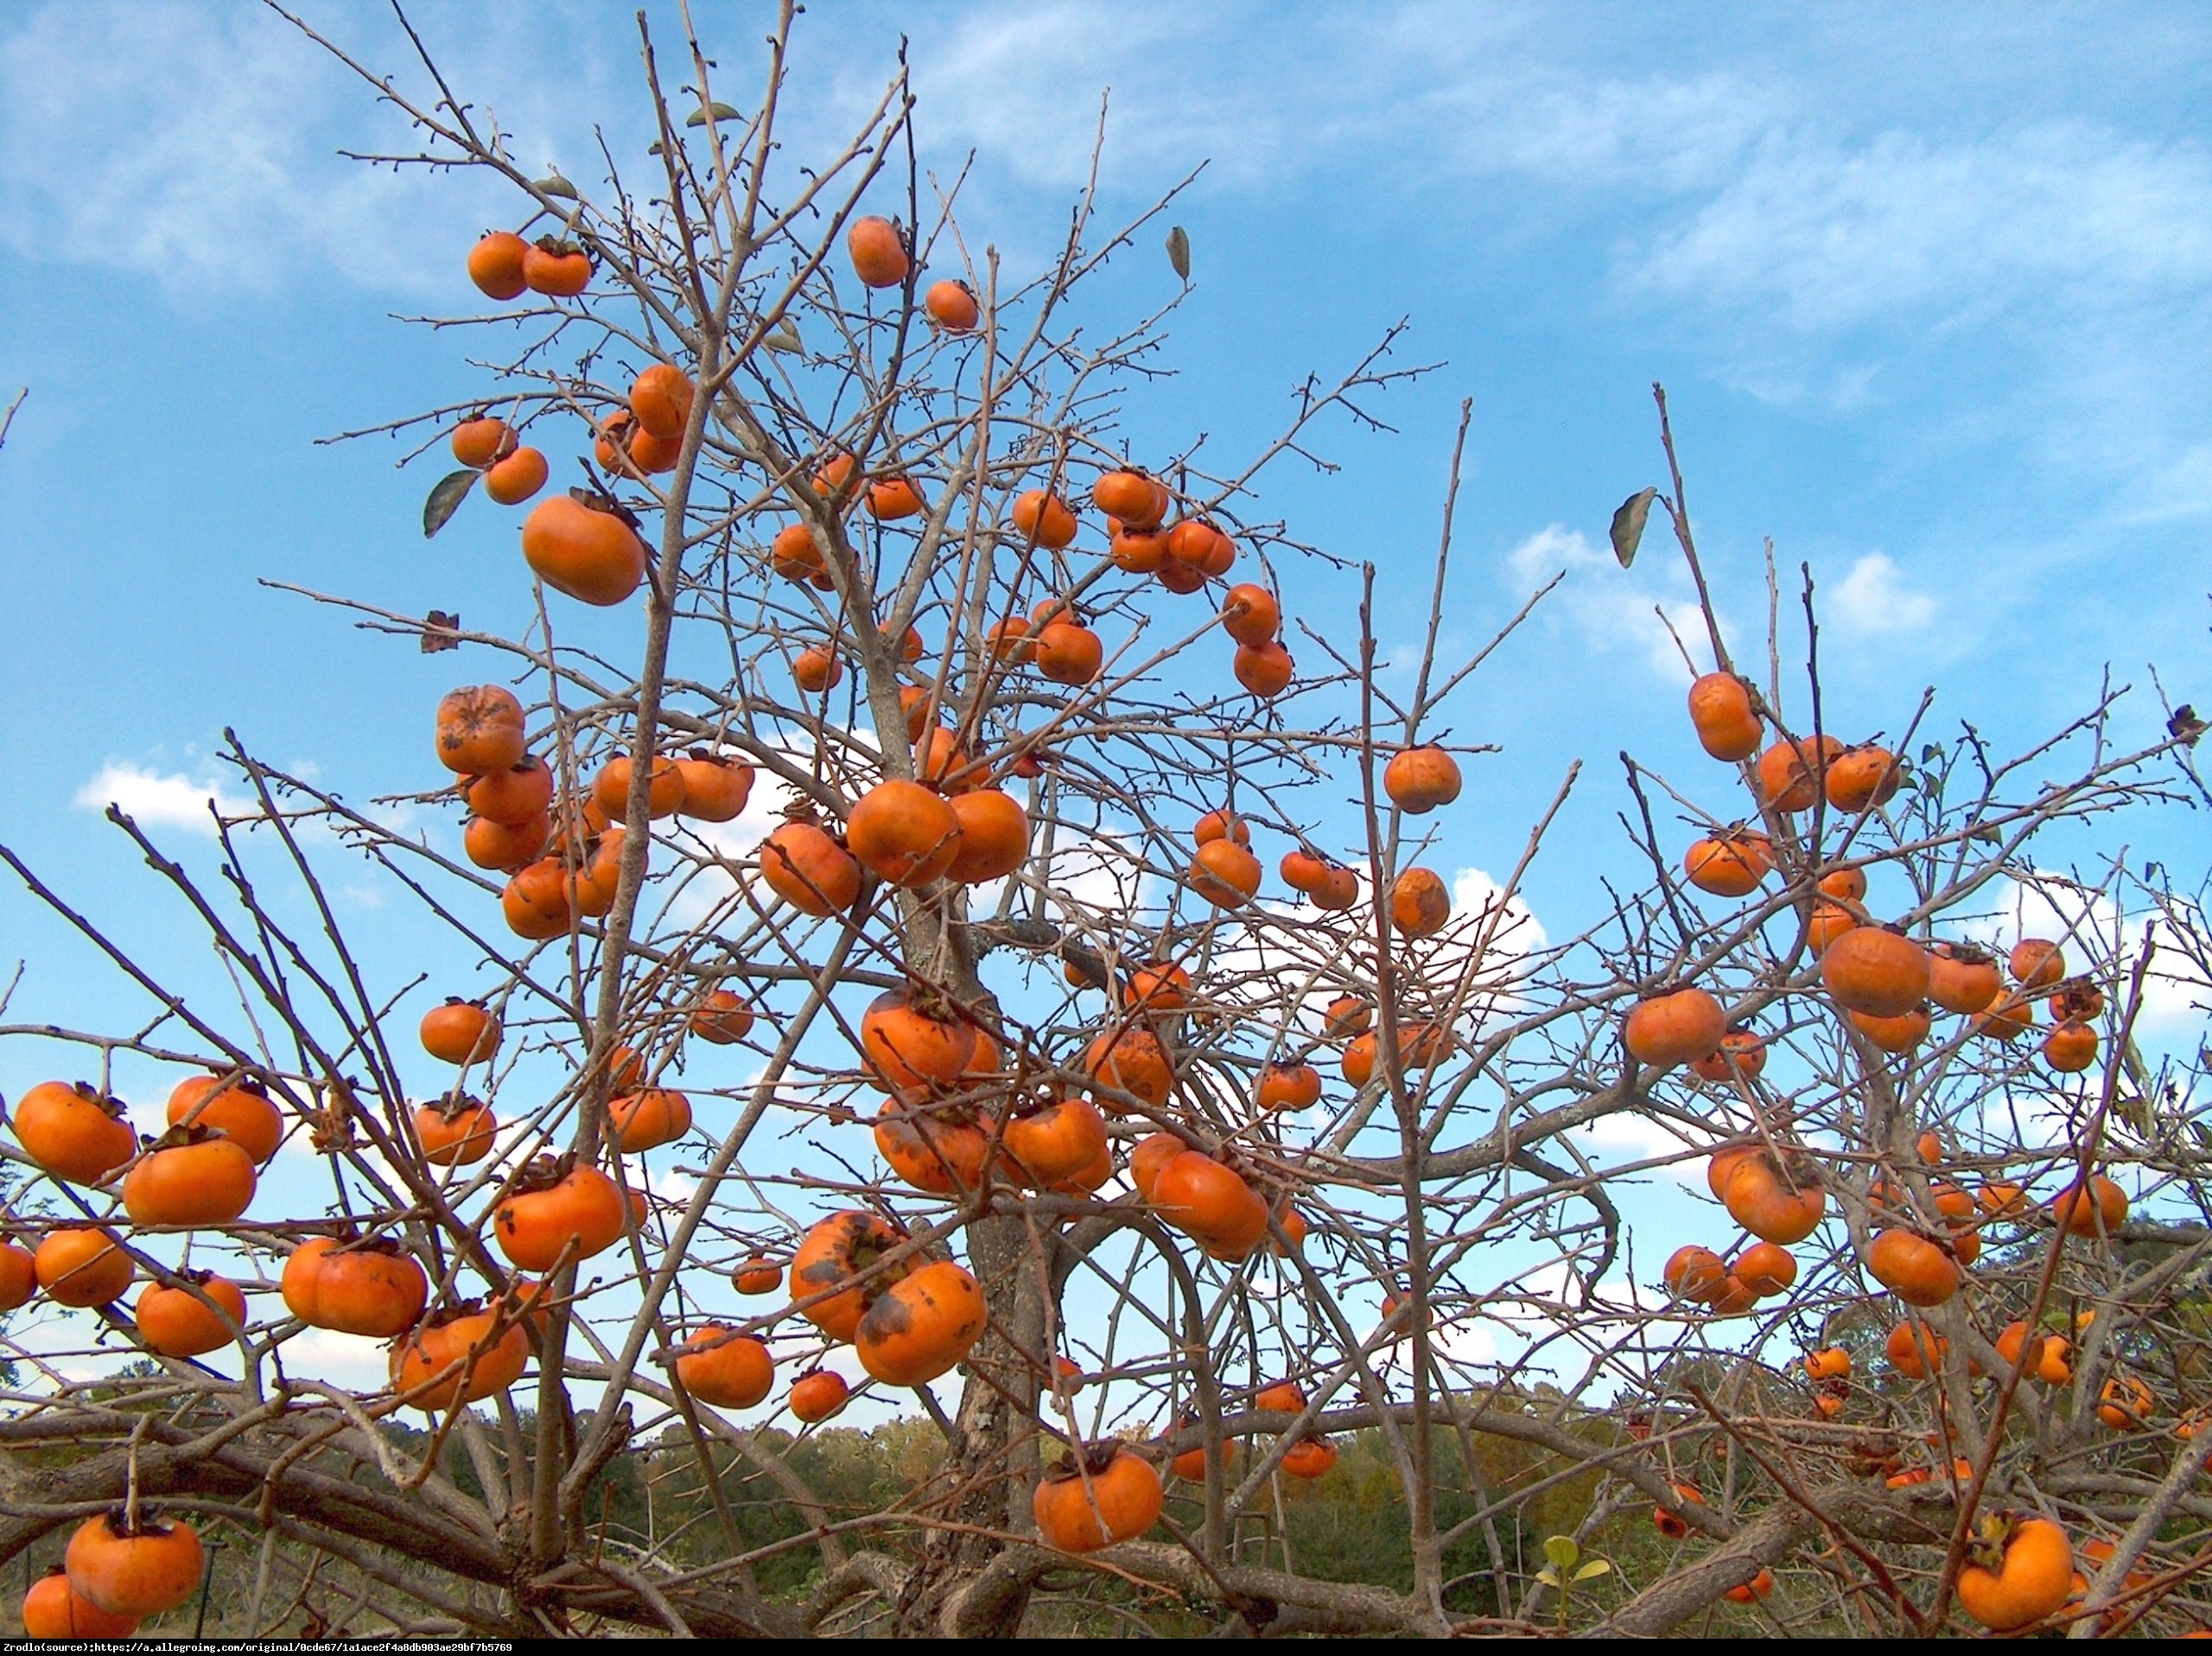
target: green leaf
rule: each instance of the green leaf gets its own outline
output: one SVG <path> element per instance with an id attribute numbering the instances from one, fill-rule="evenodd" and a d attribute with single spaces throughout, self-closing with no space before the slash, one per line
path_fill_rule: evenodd
<path id="1" fill-rule="evenodd" d="M 1580 1556 L 1579 1545 L 1572 1537 L 1561 1534 L 1546 1538 L 1542 1544 L 1542 1551 L 1552 1564 L 1560 1570 L 1566 1570 L 1573 1566 Z"/>
<path id="2" fill-rule="evenodd" d="M 1617 559 L 1624 570 L 1630 566 L 1637 553 L 1651 506 L 1656 495 L 1656 487 L 1647 487 L 1626 500 L 1612 516 L 1609 534 Z"/>
<path id="3" fill-rule="evenodd" d="M 1923 746 L 1920 757 L 1923 765 L 1931 765 L 1941 758 L 1942 750 L 1939 744 L 1929 743 Z"/>
<path id="4" fill-rule="evenodd" d="M 1172 227 L 1166 239 L 1166 247 L 1171 264 L 1179 278 L 1186 283 L 1190 278 L 1190 239 L 1184 227 L 1178 225 Z"/>
<path id="5" fill-rule="evenodd" d="M 1609 1560 L 1597 1557 L 1583 1564 L 1574 1571 L 1572 1579 L 1576 1582 L 1590 1579 L 1610 1572 L 1613 1567 Z"/>
<path id="6" fill-rule="evenodd" d="M 425 538 L 434 537 L 454 514 L 475 483 L 480 474 L 473 468 L 464 468 L 448 474 L 441 479 L 429 493 L 423 510 Z"/>
<path id="7" fill-rule="evenodd" d="M 572 184 L 555 169 L 545 176 L 534 182 L 533 188 L 546 195 L 573 201 L 579 200 L 578 193 Z"/>
<path id="8" fill-rule="evenodd" d="M 763 343 L 767 349 L 785 353 L 798 354 L 804 353 L 804 347 L 795 325 L 786 318 L 764 337 Z"/>
<path id="9" fill-rule="evenodd" d="M 1560 1589 L 1562 1586 L 1560 1579 L 1551 1569 L 1546 1568 L 1537 1572 L 1535 1579 L 1541 1584 Z"/>
<path id="10" fill-rule="evenodd" d="M 734 121 L 741 118 L 741 112 L 732 105 L 720 101 L 714 101 L 694 111 L 686 118 L 685 126 L 696 128 L 706 125 L 710 119 L 717 121 Z"/>

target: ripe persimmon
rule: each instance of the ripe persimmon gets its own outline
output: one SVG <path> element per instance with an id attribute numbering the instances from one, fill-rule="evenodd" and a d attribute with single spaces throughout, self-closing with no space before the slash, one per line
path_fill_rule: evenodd
<path id="1" fill-rule="evenodd" d="M 1898 1017 L 1916 1008 L 1930 991 L 1930 971 L 1928 952 L 1910 939 L 1885 927 L 1857 927 L 1835 941 L 1821 955 L 1820 971 L 1823 984 L 1840 1005 L 1876 1017 Z"/>
<path id="2" fill-rule="evenodd" d="M 1423 814 L 1456 800 L 1462 790 L 1462 776 L 1457 762 L 1443 748 L 1432 745 L 1405 748 L 1394 755 L 1384 769 L 1383 780 L 1384 792 L 1398 808 L 1409 814 Z"/>
<path id="3" fill-rule="evenodd" d="M 484 472 L 485 494 L 497 504 L 517 506 L 537 496 L 550 478 L 550 466 L 543 454 L 536 448 L 524 445 L 492 464 Z"/>
<path id="4" fill-rule="evenodd" d="M 499 1312 L 462 1304 L 435 1314 L 393 1347 L 390 1366 L 393 1389 L 404 1401 L 426 1412 L 446 1412 L 505 1391 L 521 1377 L 533 1350 L 528 1330 L 520 1321 L 500 1322 Z"/>
<path id="5" fill-rule="evenodd" d="M 639 427 L 650 436 L 664 440 L 680 439 L 688 423 L 696 387 L 688 375 L 671 364 L 657 363 L 648 366 L 634 380 L 629 398 L 629 406 Z"/>
<path id="6" fill-rule="evenodd" d="M 57 1564 L 29 1589 L 19 1613 L 25 1638 L 34 1640 L 67 1641 L 126 1639 L 138 1629 L 140 1617 L 107 1612 L 70 1586 L 64 1566 Z"/>
<path id="7" fill-rule="evenodd" d="M 1079 1063 L 1095 1082 L 1091 1098 L 1108 1115 L 1120 1115 L 1122 1110 L 1111 1095 L 1115 1092 L 1126 1092 L 1154 1107 L 1166 1104 L 1173 1086 L 1174 1073 L 1171 1060 L 1159 1036 L 1148 1029 L 1133 1026 L 1102 1033 L 1089 1044 Z"/>
<path id="8" fill-rule="evenodd" d="M 124 1105 L 87 1084 L 50 1081 L 33 1085 L 16 1099 L 10 1120 L 18 1142 L 30 1159 L 50 1176 L 79 1183 L 93 1183 L 130 1160 L 138 1147 Z"/>
<path id="9" fill-rule="evenodd" d="M 1206 901 L 1219 908 L 1234 908 L 1251 900 L 1258 893 L 1262 879 L 1262 869 L 1255 856 L 1231 838 L 1223 838 L 1198 844 L 1187 877 L 1192 889 Z"/>
<path id="10" fill-rule="evenodd" d="M 30 1252 L 13 1243 L 0 1239 L 0 1314 L 14 1310 L 29 1303 L 37 1291 L 38 1283 L 35 1259 Z"/>
<path id="11" fill-rule="evenodd" d="M 1662 1270 L 1662 1279 L 1669 1291 L 1680 1298 L 1696 1303 L 1705 1303 L 1719 1296 L 1728 1273 L 1726 1264 L 1719 1254 L 1706 1247 L 1687 1244 L 1670 1255 Z"/>
<path id="12" fill-rule="evenodd" d="M 1812 807 L 1820 793 L 1826 766 L 1842 748 L 1836 738 L 1823 736 L 1816 742 L 1812 737 L 1775 745 L 1760 756 L 1757 770 L 1758 796 L 1770 809 L 1787 813 L 1803 812 Z"/>
<path id="13" fill-rule="evenodd" d="M 1213 1157 L 1198 1151 L 1188 1150 L 1167 1161 L 1154 1177 L 1150 1203 L 1163 1220 L 1224 1257 L 1243 1258 L 1267 1234 L 1268 1213 L 1266 1203 L 1241 1175 Z"/>
<path id="14" fill-rule="evenodd" d="M 185 1602 L 201 1586 L 205 1554 L 195 1531 L 187 1522 L 163 1519 L 141 1510 L 135 1521 L 120 1507 L 88 1519 L 73 1532 L 65 1551 L 65 1566 L 70 1588 L 105 1612 L 137 1619 L 158 1615 Z"/>
<path id="15" fill-rule="evenodd" d="M 842 1376 L 830 1370 L 817 1369 L 804 1375 L 792 1385 L 787 1399 L 793 1416 L 803 1423 L 814 1424 L 830 1418 L 842 1411 L 849 1396 L 849 1387 Z"/>
<path id="16" fill-rule="evenodd" d="M 1261 699 L 1271 699 L 1288 686 L 1294 676 L 1294 662 L 1280 641 L 1269 641 L 1260 646 L 1239 645 L 1232 659 L 1232 674 L 1244 689 Z"/>
<path id="17" fill-rule="evenodd" d="M 616 1183 L 594 1166 L 567 1164 L 556 1158 L 540 1158 L 510 1181 L 509 1192 L 493 1210 L 492 1230 L 499 1250 L 511 1263 L 526 1271 L 544 1272 L 564 1258 L 572 1262 L 590 1258 L 613 1245 L 623 1235 L 628 1208 Z"/>
<path id="18" fill-rule="evenodd" d="M 925 309 L 938 327 L 949 334 L 959 335 L 973 331 L 980 322 L 980 308 L 976 296 L 964 282 L 948 278 L 933 283 L 925 296 Z"/>
<path id="19" fill-rule="evenodd" d="M 1795 1283 L 1798 1272 L 1796 1260 L 1788 1249 L 1773 1243 L 1761 1241 L 1748 1247 L 1729 1265 L 1727 1274 L 1738 1281 L 1757 1297 L 1764 1298 L 1785 1292 Z"/>
<path id="20" fill-rule="evenodd" d="M 187 1078 L 172 1091 L 164 1110 L 168 1126 L 196 1125 L 221 1131 L 257 1164 L 265 1163 L 274 1156 L 283 1137 L 283 1116 L 256 1080 L 251 1077 L 208 1074 Z"/>
<path id="21" fill-rule="evenodd" d="M 1028 857 L 1029 825 L 1024 808 L 1007 793 L 996 788 L 981 787 L 957 793 L 950 802 L 958 825 L 957 850 L 945 875 L 958 884 L 975 885 L 1001 878 L 1020 868 Z"/>
<path id="22" fill-rule="evenodd" d="M 134 1223 L 143 1226 L 223 1226 L 238 1218 L 251 1202 L 256 1188 L 255 1165 L 245 1150 L 217 1130 L 198 1127 L 173 1130 L 137 1159 L 123 1180 L 122 1194 L 124 1208 Z"/>
<path id="23" fill-rule="evenodd" d="M 1271 1111 L 1303 1110 L 1319 1101 L 1322 1092 L 1322 1077 L 1312 1064 L 1270 1062 L 1262 1071 L 1255 1092 L 1260 1107 Z"/>
<path id="24" fill-rule="evenodd" d="M 941 793 L 914 782 L 896 779 L 879 782 L 855 802 L 846 820 L 848 851 L 879 878 L 895 885 L 916 889 L 929 884 L 952 866 L 959 853 L 963 832 L 959 816 Z"/>
<path id="25" fill-rule="evenodd" d="M 135 1264 L 113 1232 L 101 1226 L 60 1227 L 49 1231 L 40 1242 L 34 1255 L 35 1271 L 41 1290 L 59 1304 L 78 1308 L 105 1305 L 118 1298 L 135 1278 Z"/>
<path id="26" fill-rule="evenodd" d="M 1715 1049 L 1691 1063 L 1692 1071 L 1701 1080 L 1719 1083 L 1728 1081 L 1732 1075 L 1741 1074 L 1746 1080 L 1756 1079 L 1763 1071 L 1766 1059 L 1765 1040 L 1752 1031 L 1739 1029 L 1728 1031 Z"/>
<path id="27" fill-rule="evenodd" d="M 550 587 L 584 603 L 610 608 L 626 602 L 644 581 L 647 561 L 645 548 L 629 523 L 613 511 L 563 494 L 550 497 L 534 508 L 522 527 L 522 549 L 527 564 Z M 495 767 L 480 763 L 471 767 L 479 773 Z M 504 763 L 512 764 L 520 757 L 519 748 Z"/>
<path id="28" fill-rule="evenodd" d="M 2102 1175 L 2091 1175 L 2088 1181 L 2088 1193 L 2085 1199 L 2081 1181 L 2069 1184 L 2050 1204 L 2054 1220 L 2071 1235 L 2114 1237 L 2128 1214 L 2130 1203 L 2124 1191 L 2115 1181 Z"/>
<path id="29" fill-rule="evenodd" d="M 1080 1466 L 1071 1455 L 1039 1481 L 1033 1499 L 1033 1513 L 1041 1542 L 1061 1551 L 1082 1555 L 1141 1537 L 1160 1518 L 1165 1494 L 1157 1470 L 1134 1451 L 1116 1443 L 1085 1450 Z"/>
<path id="30" fill-rule="evenodd" d="M 1738 1162 L 1730 1173 L 1723 1201 L 1732 1218 L 1756 1237 L 1786 1247 L 1802 1241 L 1816 1229 L 1825 1211 L 1826 1194 L 1809 1169 L 1785 1169 L 1763 1151 Z"/>
<path id="31" fill-rule="evenodd" d="M 1078 527 L 1077 517 L 1064 500 L 1045 489 L 1030 489 L 1017 496 L 1010 513 L 1016 530 L 1040 547 L 1054 551 L 1064 549 L 1072 541 Z"/>
<path id="32" fill-rule="evenodd" d="M 1962 1277 L 1957 1261 L 1943 1246 L 1928 1238 L 1903 1228 L 1891 1228 L 1875 1236 L 1868 1249 L 1867 1264 L 1870 1273 L 1907 1303 L 1924 1309 L 1946 1303 L 1957 1292 Z"/>
<path id="33" fill-rule="evenodd" d="M 482 1002 L 449 996 L 445 1002 L 425 1013 L 418 1030 L 424 1050 L 434 1057 L 455 1065 L 490 1062 L 499 1050 L 501 1036 L 500 1023 Z"/>
<path id="34" fill-rule="evenodd" d="M 454 459 L 462 466 L 481 470 L 513 451 L 518 440 L 513 429 L 505 421 L 492 416 L 462 421 L 452 432 L 448 443 Z"/>
<path id="35" fill-rule="evenodd" d="M 378 1338 L 391 1338 L 414 1326 L 427 1303 L 430 1284 L 422 1267 L 386 1239 L 343 1242 L 328 1236 L 305 1241 L 287 1258 L 279 1284 L 287 1309 L 313 1327 Z"/>
<path id="36" fill-rule="evenodd" d="M 678 1090 L 664 1087 L 650 1087 L 617 1096 L 607 1102 L 607 1118 L 620 1149 L 626 1153 L 637 1154 L 677 1140 L 690 1130 L 692 1111 L 689 1096 Z"/>
<path id="37" fill-rule="evenodd" d="M 1694 840 L 1685 853 L 1684 866 L 1690 882 L 1701 891 L 1731 899 L 1744 896 L 1753 891 L 1772 867 L 1772 847 L 1764 836 L 1738 832 L 1728 832 Z"/>
<path id="38" fill-rule="evenodd" d="M 1961 1605 L 1976 1621 L 1995 1632 L 2012 1632 L 2050 1616 L 2064 1606 L 2074 1578 L 2074 1551 L 2064 1528 L 2047 1518 L 2023 1513 L 1986 1519 L 1976 1544 L 1959 1573 L 1956 1588 Z"/>
<path id="39" fill-rule="evenodd" d="M 1764 732 L 1753 708 L 1748 685 L 1732 673 L 1718 672 L 1699 677 L 1688 691 L 1689 715 L 1701 746 L 1712 757 L 1730 762 L 1741 761 L 1757 752 Z"/>
<path id="40" fill-rule="evenodd" d="M 741 814 L 749 798 L 754 777 L 753 767 L 703 748 L 696 748 L 674 762 L 682 781 L 682 797 L 677 814 L 694 820 L 721 823 L 734 820 Z"/>
<path id="41" fill-rule="evenodd" d="M 1279 602 L 1265 588 L 1252 583 L 1243 583 L 1230 588 L 1224 599 L 1222 612 L 1224 630 L 1238 644 L 1257 649 L 1274 640 L 1281 631 L 1282 618 Z"/>
<path id="42" fill-rule="evenodd" d="M 673 1365 L 674 1373 L 685 1390 L 700 1400 L 719 1408 L 750 1408 L 765 1399 L 774 1385 L 774 1365 L 766 1346 L 757 1339 L 737 1334 L 733 1330 L 710 1323 L 689 1335 Z"/>
<path id="43" fill-rule="evenodd" d="M 868 289 L 896 288 L 906 281 L 912 261 L 900 230 L 891 221 L 879 215 L 867 215 L 855 219 L 847 231 L 847 248 L 856 276 Z"/>
<path id="44" fill-rule="evenodd" d="M 592 260 L 582 249 L 549 236 L 527 247 L 523 260 L 522 273 L 529 290 L 549 296 L 573 297 L 582 294 L 588 285 L 593 273 Z"/>
<path id="45" fill-rule="evenodd" d="M 893 1092 L 951 1083 L 960 1076 L 974 1054 L 976 1039 L 976 1025 L 946 1008 L 899 988 L 880 993 L 862 1015 L 859 1034 L 863 1059 L 874 1077 Z"/>
<path id="46" fill-rule="evenodd" d="M 185 1273 L 177 1284 L 149 1283 L 141 1294 L 134 1308 L 134 1322 L 142 1341 L 152 1351 L 174 1358 L 194 1358 L 221 1348 L 237 1338 L 231 1328 L 208 1301 L 228 1315 L 230 1321 L 243 1328 L 249 1321 L 244 1295 L 236 1283 L 208 1271 Z"/>
<path id="47" fill-rule="evenodd" d="M 1715 1051 L 1726 1032 L 1726 1016 L 1718 1001 L 1704 990 L 1689 987 L 1643 999 L 1630 1010 L 1624 1026 L 1624 1038 L 1630 1053 L 1641 1063 L 1664 1069 L 1691 1062 Z"/>
<path id="48" fill-rule="evenodd" d="M 823 918 L 850 908 L 858 899 L 862 876 L 861 866 L 853 856 L 816 822 L 804 819 L 788 822 L 772 831 L 762 843 L 758 854 L 760 876 L 779 897 L 803 914 Z"/>
<path id="49" fill-rule="evenodd" d="M 2043 1050 L 2045 1061 L 2052 1070 L 2060 1073 L 2076 1073 L 2088 1070 L 2096 1063 L 2099 1051 L 2099 1038 L 2096 1031 L 2080 1020 L 2069 1020 L 2055 1026 L 2045 1037 Z"/>
<path id="50" fill-rule="evenodd" d="M 466 264 L 470 280 L 487 296 L 504 302 L 518 296 L 528 286 L 524 275 L 524 260 L 530 250 L 528 242 L 511 232 L 499 231 L 486 232 L 471 251 Z"/>
<path id="51" fill-rule="evenodd" d="M 1027 1176 L 1027 1181 L 1041 1188 L 1075 1175 L 1091 1165 L 1109 1147 L 1104 1117 L 1094 1104 L 1081 1099 L 1061 1099 L 1013 1114 L 1007 1120 L 1002 1137 L 1004 1148 Z"/>

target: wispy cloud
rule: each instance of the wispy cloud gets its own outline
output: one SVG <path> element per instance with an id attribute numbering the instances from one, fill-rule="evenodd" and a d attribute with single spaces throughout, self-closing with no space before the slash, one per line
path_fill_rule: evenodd
<path id="1" fill-rule="evenodd" d="M 1604 653 L 1624 647 L 1637 653 L 1650 672 L 1665 681 L 1687 685 L 1692 675 L 1681 655 L 1686 647 L 1700 672 L 1709 666 L 1711 653 L 1704 621 L 1695 603 L 1682 593 L 1654 583 L 1640 573 L 1624 572 L 1610 552 L 1599 551 L 1582 531 L 1555 523 L 1524 538 L 1509 552 L 1503 566 L 1508 579 L 1517 589 L 1529 590 L 1561 571 L 1567 577 L 1546 604 L 1594 653 Z"/>
<path id="2" fill-rule="evenodd" d="M 132 762 L 111 760 L 78 790 L 73 801 L 79 808 L 103 812 L 112 803 L 143 827 L 176 828 L 213 838 L 217 831 L 210 805 L 226 818 L 239 818 L 257 813 L 256 802 L 226 793 L 219 782 L 194 780 L 181 773 L 163 773 Z"/>

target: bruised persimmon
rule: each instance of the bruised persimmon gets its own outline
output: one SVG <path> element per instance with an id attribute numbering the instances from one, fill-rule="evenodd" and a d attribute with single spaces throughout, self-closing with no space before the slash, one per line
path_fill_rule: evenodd
<path id="1" fill-rule="evenodd" d="M 1400 871 L 1391 887 L 1390 908 L 1393 927 L 1402 935 L 1418 939 L 1434 935 L 1449 922 L 1452 913 L 1452 897 L 1441 876 L 1430 869 L 1417 866 Z"/>
<path id="2" fill-rule="evenodd" d="M 442 698 L 436 712 L 436 751 L 441 762 L 451 770 L 472 778 L 512 768 L 524 759 L 523 710 L 517 698 L 502 686 L 485 685 L 456 689 Z"/>

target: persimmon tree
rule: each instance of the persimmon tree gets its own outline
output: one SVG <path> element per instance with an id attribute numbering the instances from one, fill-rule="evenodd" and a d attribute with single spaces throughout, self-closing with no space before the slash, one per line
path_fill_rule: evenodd
<path id="1" fill-rule="evenodd" d="M 231 745 L 250 808 L 221 815 L 214 882 L 110 812 L 214 942 L 237 1004 L 188 993 L 10 851 L 10 864 L 147 998 L 104 1030 L 11 1022 L 3 1033 L 66 1069 L 10 1101 L 4 1489 L 0 1558 L 69 1532 L 67 1572 L 35 1587 L 26 1625 L 114 1631 L 189 1597 L 211 1525 L 260 1547 L 251 1630 L 281 1625 L 290 1577 L 325 1557 L 373 1585 L 383 1620 L 414 1632 L 1011 1634 L 1044 1615 L 1187 1618 L 1256 1632 L 1666 1631 L 1732 1598 L 1772 1625 L 1824 1632 L 2196 1625 L 2208 1536 L 2202 1056 L 2163 1057 L 2135 1036 L 2146 997 L 2202 997 L 2212 969 L 2201 892 L 2113 851 L 2114 817 L 2201 803 L 2190 725 L 2126 751 L 2110 691 L 2068 728 L 2009 759 L 1922 697 L 1847 713 L 1821 698 L 1813 589 L 1793 669 L 1771 551 L 1764 659 L 1738 662 L 1718 620 L 1660 397 L 1664 485 L 1630 497 L 1612 525 L 1625 564 L 1655 513 L 1696 582 L 1707 657 L 1674 751 L 1624 763 L 1624 848 L 1643 875 L 1571 937 L 1541 933 L 1520 894 L 1580 769 L 1575 764 L 1494 887 L 1452 881 L 1463 776 L 1498 638 L 1461 661 L 1441 655 L 1459 460 L 1446 480 L 1425 643 L 1411 673 L 1383 670 L 1372 564 L 1300 543 L 1267 491 L 1404 378 L 1395 334 L 1300 392 L 1280 432 L 1249 456 L 1130 449 L 1182 286 L 1147 315 L 1102 315 L 1090 278 L 1166 237 L 1167 206 L 1107 226 L 1093 185 L 1040 270 L 1012 271 L 959 216 L 960 182 L 925 171 L 903 73 L 838 154 L 787 157 L 777 137 L 794 8 L 784 7 L 754 86 L 730 87 L 700 40 L 640 44 L 651 151 L 606 157 L 597 184 L 533 175 L 423 52 L 419 96 L 324 41 L 410 122 L 420 148 L 370 162 L 490 175 L 512 194 L 515 225 L 454 254 L 486 303 L 432 322 L 480 341 L 445 404 L 372 430 L 456 463 L 428 490 L 425 527 L 509 520 L 521 556 L 467 580 L 531 599 L 511 637 L 446 614 L 294 589 L 480 679 L 424 709 L 421 793 L 446 825 L 417 834 Z M 1408 1528 L 1411 1586 L 1332 1580 L 1281 1530 L 1285 1488 L 1327 1477 L 1351 1432 L 1376 1444 Z M 878 1511 L 834 1510 L 792 1451 L 850 1404 L 855 1382 L 940 1436 L 930 1469 Z M 392 978 L 324 883 L 345 858 L 370 860 L 448 939 L 420 975 Z M 706 1496 L 709 1528 L 610 1532 L 603 1495 L 616 1468 L 676 1458 Z M 1622 1208 L 1637 1184 L 1702 1163 L 1718 1207 L 1683 1235 L 1636 1235 Z M 142 1141 L 110 1094 L 117 1060 L 169 1067 L 166 1133 Z M 747 1545 L 731 1492 L 751 1480 L 806 1517 L 801 1535 Z M 387 1342 L 387 1385 L 346 1385 L 317 1371 L 332 1336 Z M 1588 1497 L 1541 1555 L 1529 1516 L 1573 1480 Z M 799 1600 L 763 1590 L 762 1568 L 802 1547 L 817 1565 Z M 1627 1558 L 1624 1525 L 1679 1552 L 1659 1568 Z M 80 1379 L 91 1349 L 147 1360 Z"/>

